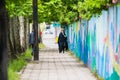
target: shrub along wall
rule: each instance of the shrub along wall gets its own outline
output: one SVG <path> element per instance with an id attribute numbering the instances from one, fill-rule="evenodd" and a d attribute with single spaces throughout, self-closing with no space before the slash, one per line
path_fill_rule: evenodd
<path id="1" fill-rule="evenodd" d="M 80 21 L 75 22 L 67 27 L 66 28 L 66 32 L 68 39 L 68 41 L 69 49 L 81 60 L 94 72 L 98 74 L 100 77 L 105 79 L 106 80 L 120 80 L 120 6 L 113 6 L 115 7 L 110 7 L 108 11 L 102 11 L 102 15 L 98 17 L 93 17 L 88 21 L 82 20 L 78 20 Z"/>

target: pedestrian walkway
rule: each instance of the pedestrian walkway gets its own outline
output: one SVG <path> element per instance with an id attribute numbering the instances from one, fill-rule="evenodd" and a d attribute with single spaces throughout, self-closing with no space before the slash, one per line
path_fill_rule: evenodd
<path id="1" fill-rule="evenodd" d="M 21 80 L 97 80 L 87 67 L 85 67 L 83 63 L 77 60 L 77 58 L 76 58 L 72 55 L 70 53 L 66 52 L 64 54 L 62 53 L 57 53 L 59 52 L 55 49 L 49 49 L 45 48 L 47 49 L 40 50 L 39 57 L 39 61 L 33 61 L 28 64 L 25 68 L 22 74 L 21 75 Z"/>
<path id="2" fill-rule="evenodd" d="M 97 80 L 87 67 L 85 67 L 83 63 L 79 61 L 78 60 L 77 58 L 70 54 L 71 53 L 65 52 L 64 54 L 62 53 L 58 53 L 58 44 L 55 43 L 55 39 L 53 35 L 49 34 L 45 35 L 43 35 L 43 43 L 47 48 L 41 50 L 40 48 L 39 57 L 39 61 L 32 61 L 29 63 L 28 64 L 25 68 L 22 74 L 21 75 L 21 80 Z"/>

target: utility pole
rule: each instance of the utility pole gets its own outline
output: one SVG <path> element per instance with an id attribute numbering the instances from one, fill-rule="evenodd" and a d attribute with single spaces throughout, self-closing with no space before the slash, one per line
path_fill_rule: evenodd
<path id="1" fill-rule="evenodd" d="M 34 60 L 39 60 L 39 54 L 38 41 L 38 1 L 37 0 L 33 0 L 33 22 L 34 36 L 35 36 L 34 39 L 35 43 L 34 44 Z"/>

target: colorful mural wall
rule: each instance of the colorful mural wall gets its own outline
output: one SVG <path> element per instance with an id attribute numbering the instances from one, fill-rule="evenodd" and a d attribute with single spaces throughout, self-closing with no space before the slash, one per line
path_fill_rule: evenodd
<path id="1" fill-rule="evenodd" d="M 108 9 L 110 10 L 107 11 L 103 11 L 101 16 L 97 17 L 92 17 L 89 21 L 81 20 L 77 21 L 79 22 L 75 22 L 67 27 L 66 29 L 66 33 L 68 37 L 68 41 L 69 49 L 74 52 L 74 53 L 76 56 L 77 57 L 84 62 L 84 64 L 88 66 L 93 72 L 97 73 L 100 77 L 105 79 L 106 80 L 120 80 L 120 6 L 115 6 Z"/>

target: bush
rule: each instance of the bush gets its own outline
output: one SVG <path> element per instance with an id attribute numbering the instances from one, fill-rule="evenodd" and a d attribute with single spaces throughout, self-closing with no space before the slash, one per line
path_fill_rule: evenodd
<path id="1" fill-rule="evenodd" d="M 19 80 L 19 75 L 16 73 L 18 72 L 27 64 L 26 59 L 31 59 L 32 58 L 31 53 L 31 49 L 27 49 L 29 50 L 25 50 L 27 51 L 21 55 L 16 59 L 12 60 L 9 62 L 8 75 L 9 80 Z"/>
<path id="2" fill-rule="evenodd" d="M 7 80 L 20 80 L 19 75 L 18 76 L 17 72 L 14 71 L 10 68 L 8 68 L 8 77 L 9 79 Z"/>

